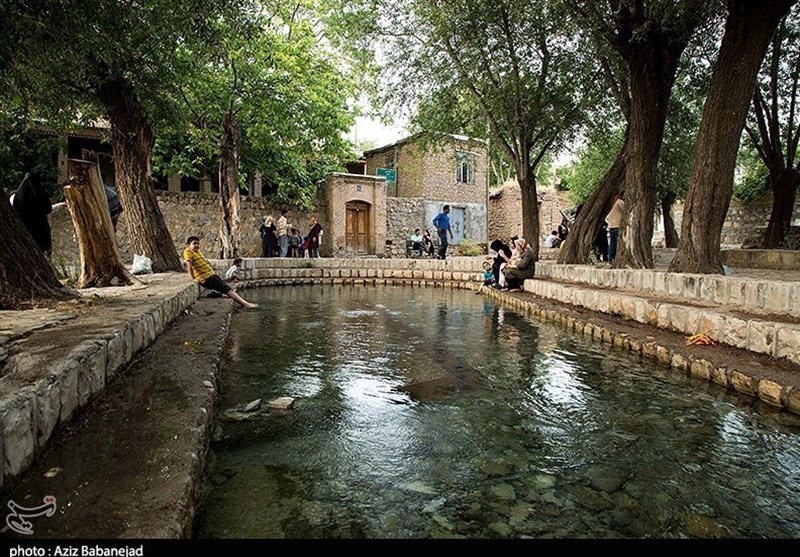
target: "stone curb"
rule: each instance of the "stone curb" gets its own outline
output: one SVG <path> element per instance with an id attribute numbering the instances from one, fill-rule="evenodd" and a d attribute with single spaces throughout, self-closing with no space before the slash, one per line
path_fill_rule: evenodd
<path id="1" fill-rule="evenodd" d="M 0 400 L 0 488 L 21 475 L 32 464 L 38 453 L 42 451 L 56 429 L 71 420 L 78 410 L 104 389 L 122 367 L 130 361 L 137 352 L 153 343 L 165 326 L 178 316 L 198 298 L 199 290 L 196 284 L 188 283 L 172 295 L 162 299 L 142 312 L 138 318 L 121 324 L 114 330 L 100 338 L 87 339 L 74 346 L 64 358 L 53 363 L 45 378 L 31 384 L 21 377 L 16 379 L 13 373 L 3 377 L 8 394 Z"/>
<path id="2" fill-rule="evenodd" d="M 662 302 L 625 292 L 584 288 L 578 285 L 571 285 L 542 280 L 531 280 L 524 283 L 525 291 L 540 297 L 587 308 L 591 310 L 618 316 L 663 329 L 675 331 L 687 335 L 703 332 L 717 342 L 767 355 L 777 359 L 783 358 L 800 365 L 800 325 L 770 321 L 754 318 L 746 320 L 731 314 L 720 312 L 715 307 L 703 308 L 671 302 Z"/>
<path id="3" fill-rule="evenodd" d="M 564 315 L 554 310 L 544 308 L 531 301 L 521 299 L 493 289 L 487 289 L 488 296 L 539 319 L 553 322 L 575 332 L 598 341 L 639 355 L 695 377 L 707 380 L 749 396 L 757 398 L 773 406 L 784 408 L 794 413 L 800 414 L 800 393 L 790 386 L 784 386 L 767 379 L 760 380 L 734 369 L 718 367 L 708 360 L 665 347 L 654 341 L 643 341 L 632 337 L 628 334 L 616 331 L 609 327 L 598 326 L 587 321 Z"/>

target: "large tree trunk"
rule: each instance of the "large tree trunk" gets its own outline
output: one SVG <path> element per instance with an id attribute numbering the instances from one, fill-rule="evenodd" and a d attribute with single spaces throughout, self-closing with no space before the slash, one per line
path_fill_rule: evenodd
<path id="1" fill-rule="evenodd" d="M 19 309 L 32 302 L 47 299 L 60 299 L 77 296 L 75 292 L 64 287 L 59 281 L 41 251 L 9 202 L 7 196 L 3 192 L 0 196 L 0 236 L 3 240 L 0 244 L 0 309 Z"/>
<path id="2" fill-rule="evenodd" d="M 152 185 L 152 150 L 154 143 L 154 133 L 133 90 L 132 86 L 125 78 L 108 78 L 99 88 L 98 93 L 112 127 L 112 142 L 114 155 L 116 184 L 124 211 L 131 249 L 134 253 L 148 256 L 152 260 L 154 272 L 176 271 L 180 272 L 182 268 L 176 249 L 157 202 L 155 191 Z"/>
<path id="3" fill-rule="evenodd" d="M 526 160 L 517 165 L 517 179 L 521 190 L 522 210 L 522 235 L 527 241 L 534 253 L 536 260 L 538 260 L 539 248 L 539 232 L 540 228 L 539 217 L 539 207 L 536 184 L 536 179 L 532 169 L 527 163 L 527 157 Z"/>
<path id="4" fill-rule="evenodd" d="M 631 90 L 630 132 L 628 137 L 627 164 L 623 189 L 625 193 L 625 214 L 620 228 L 618 248 L 613 267 L 653 268 L 652 245 L 656 198 L 657 168 L 667 114 L 667 107 L 680 56 L 688 40 L 653 30 L 643 44 L 636 44 L 628 56 Z"/>
<path id="5" fill-rule="evenodd" d="M 677 196 L 674 192 L 670 192 L 661 198 L 661 208 L 664 226 L 665 242 L 665 248 L 676 248 L 679 241 L 679 237 L 672 214 L 672 209 Z"/>
<path id="6" fill-rule="evenodd" d="M 606 216 L 612 207 L 615 196 L 620 190 L 625 178 L 626 164 L 627 138 L 616 158 L 609 169 L 583 206 L 571 227 L 566 241 L 560 249 L 558 262 L 562 264 L 578 264 L 583 263 L 593 246 L 598 233 Z"/>
<path id="7" fill-rule="evenodd" d="M 77 284 L 78 288 L 115 286 L 132 284 L 134 280 L 121 261 L 98 166 L 96 161 L 69 160 L 69 185 L 65 186 L 64 190 L 77 238 L 81 264 L 81 274 Z"/>
<path id="8" fill-rule="evenodd" d="M 784 239 L 790 228 L 792 219 L 797 189 L 800 184 L 800 172 L 796 169 L 790 168 L 782 171 L 776 175 L 771 177 L 773 197 L 772 209 L 768 226 L 764 237 L 763 248 L 772 249 L 782 246 Z"/>
<path id="9" fill-rule="evenodd" d="M 733 185 L 733 176 L 739 143 L 747 112 L 753 93 L 755 79 L 770 40 L 780 21 L 796 0 L 774 0 L 770 2 L 759 0 L 730 0 L 722 44 L 711 80 L 698 135 L 685 207 L 683 212 L 681 236 L 677 252 L 670 265 L 670 271 L 693 273 L 723 273 L 719 257 L 722 227 L 728 211 Z"/>
<path id="10" fill-rule="evenodd" d="M 233 115 L 230 111 L 225 114 L 222 123 L 223 133 L 221 138 L 219 168 L 220 214 L 221 218 L 219 235 L 221 243 L 220 258 L 233 258 L 239 255 L 239 248 L 241 240 L 240 223 L 240 208 L 239 173 L 238 175 L 241 143 L 241 133 Z"/>

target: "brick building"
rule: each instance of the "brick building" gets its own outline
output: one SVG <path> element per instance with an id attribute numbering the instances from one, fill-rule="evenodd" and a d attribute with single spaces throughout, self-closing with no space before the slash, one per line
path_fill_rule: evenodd
<path id="1" fill-rule="evenodd" d="M 441 210 L 444 203 L 451 206 L 450 218 L 454 245 L 465 239 L 474 244 L 482 244 L 487 241 L 488 225 L 488 192 L 487 147 L 486 141 L 453 135 L 434 142 L 426 141 L 418 134 L 364 153 L 365 171 L 367 175 L 392 174 L 380 169 L 393 170 L 395 180 L 386 182 L 387 202 L 387 239 L 393 246 L 403 246 L 415 228 L 433 228 L 432 220 Z"/>

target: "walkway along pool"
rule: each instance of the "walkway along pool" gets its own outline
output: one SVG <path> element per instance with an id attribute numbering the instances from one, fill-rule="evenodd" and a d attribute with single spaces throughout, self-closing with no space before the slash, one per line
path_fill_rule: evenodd
<path id="1" fill-rule="evenodd" d="M 221 374 L 221 400 L 205 509 L 196 526 L 197 538 L 279 538 L 580 537 L 799 537 L 800 529 L 800 416 L 768 408 L 751 398 L 573 335 L 551 324 L 540 323 L 465 290 L 317 285 L 247 291 L 261 308 L 237 314 L 230 329 L 229 362 Z M 296 397 L 295 408 L 283 413 L 256 412 L 246 419 L 232 419 L 227 410 L 282 396 Z"/>

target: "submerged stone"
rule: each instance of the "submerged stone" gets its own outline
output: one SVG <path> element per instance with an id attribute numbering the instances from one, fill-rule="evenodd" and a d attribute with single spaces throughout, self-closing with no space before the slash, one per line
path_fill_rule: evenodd
<path id="1" fill-rule="evenodd" d="M 514 488 L 511 484 L 506 483 L 502 483 L 492 486 L 490 489 L 493 495 L 501 499 L 506 500 L 512 500 L 516 499 L 516 496 Z"/>
<path id="2" fill-rule="evenodd" d="M 295 399 L 291 397 L 280 397 L 275 399 L 268 402 L 268 408 L 278 410 L 285 410 L 293 407 Z"/>

